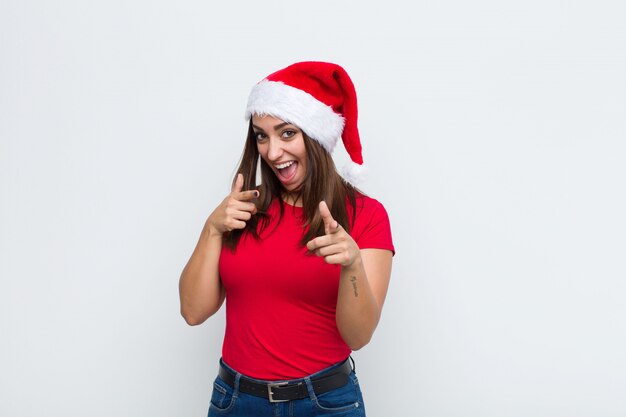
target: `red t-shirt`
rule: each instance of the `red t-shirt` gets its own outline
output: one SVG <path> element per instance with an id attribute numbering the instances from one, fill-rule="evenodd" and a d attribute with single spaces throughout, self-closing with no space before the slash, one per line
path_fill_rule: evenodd
<path id="1" fill-rule="evenodd" d="M 301 207 L 286 205 L 283 216 L 278 222 L 279 206 L 276 201 L 269 206 L 270 223 L 256 240 L 247 233 L 242 236 L 234 253 L 227 249 L 222 249 L 219 266 L 220 277 L 226 290 L 226 328 L 222 354 L 223 360 L 237 371 L 256 379 L 277 380 L 299 378 L 316 372 L 345 359 L 351 352 L 337 330 L 335 315 L 340 269 L 339 265 L 328 265 L 321 256 L 307 255 L 307 249 L 299 244 L 304 232 Z M 388 216 L 382 204 L 371 198 L 360 195 L 357 199 L 357 214 L 350 234 L 360 248 L 376 248 L 394 251 Z"/>

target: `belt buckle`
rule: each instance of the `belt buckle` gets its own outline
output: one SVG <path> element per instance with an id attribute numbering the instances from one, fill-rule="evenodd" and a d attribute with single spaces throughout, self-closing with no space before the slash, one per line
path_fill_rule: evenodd
<path id="1" fill-rule="evenodd" d="M 269 402 L 273 403 L 282 402 L 286 402 L 290 400 L 277 400 L 273 398 L 273 395 L 272 388 L 280 386 L 283 386 L 289 384 L 286 382 L 280 382 L 278 383 L 268 383 L 267 385 Z"/>

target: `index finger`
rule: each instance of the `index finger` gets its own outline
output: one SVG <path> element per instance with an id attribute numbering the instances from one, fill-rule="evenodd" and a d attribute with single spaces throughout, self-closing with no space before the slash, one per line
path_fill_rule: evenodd
<path id="1" fill-rule="evenodd" d="M 250 190 L 242 191 L 244 183 L 244 181 L 242 173 L 238 173 L 234 184 L 231 191 L 231 196 L 240 201 L 246 201 L 251 200 L 259 196 L 259 192 L 256 190 Z"/>
<path id="2" fill-rule="evenodd" d="M 245 191 L 240 191 L 232 195 L 238 200 L 241 201 L 248 201 L 257 198 L 259 195 L 259 191 L 255 190 L 249 190 Z"/>

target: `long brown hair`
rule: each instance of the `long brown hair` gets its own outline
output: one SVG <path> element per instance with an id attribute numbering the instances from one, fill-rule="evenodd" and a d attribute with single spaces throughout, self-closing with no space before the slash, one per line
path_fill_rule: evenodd
<path id="1" fill-rule="evenodd" d="M 301 199 L 303 208 L 304 226 L 310 227 L 301 240 L 302 247 L 310 240 L 325 233 L 323 220 L 319 213 L 319 204 L 322 200 L 326 202 L 334 219 L 349 233 L 356 214 L 356 196 L 363 193 L 352 185 L 344 181 L 337 171 L 331 155 L 316 141 L 310 138 L 302 131 L 305 146 L 307 162 L 307 170 L 302 185 L 292 193 L 296 200 Z M 228 248 L 234 251 L 243 233 L 250 233 L 255 239 L 259 239 L 258 231 L 262 231 L 268 226 L 270 221 L 267 211 L 273 199 L 278 199 L 280 210 L 280 218 L 286 209 L 282 199 L 283 189 L 281 183 L 266 162 L 261 158 L 261 173 L 262 181 L 260 186 L 256 188 L 256 168 L 259 157 L 256 141 L 256 136 L 250 122 L 246 141 L 237 173 L 242 173 L 244 181 L 243 190 L 259 189 L 260 195 L 256 202 L 258 213 L 247 221 L 245 229 L 236 229 L 226 234 L 224 244 Z M 348 207 L 351 212 L 349 216 Z"/>

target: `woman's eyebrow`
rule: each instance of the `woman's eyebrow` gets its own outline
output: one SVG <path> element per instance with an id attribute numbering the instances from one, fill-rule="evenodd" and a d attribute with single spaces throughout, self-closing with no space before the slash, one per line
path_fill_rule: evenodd
<path id="1" fill-rule="evenodd" d="M 278 124 L 273 127 L 274 131 L 276 131 L 284 127 L 285 126 L 289 125 L 292 123 L 284 122 L 279 124 Z M 263 129 L 253 124 L 252 127 L 260 131 L 264 131 Z"/>
<path id="2" fill-rule="evenodd" d="M 285 126 L 289 125 L 291 123 L 285 122 L 278 124 L 274 126 L 274 130 L 276 131 L 280 129 Z"/>

